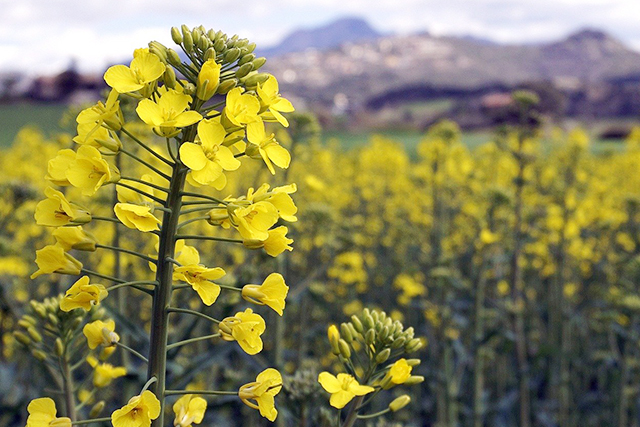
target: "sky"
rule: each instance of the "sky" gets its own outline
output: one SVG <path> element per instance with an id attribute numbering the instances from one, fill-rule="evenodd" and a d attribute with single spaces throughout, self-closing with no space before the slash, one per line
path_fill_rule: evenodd
<path id="1" fill-rule="evenodd" d="M 130 58 L 134 48 L 145 47 L 150 40 L 157 40 L 167 45 L 171 44 L 169 28 L 183 24 L 223 30 L 229 34 L 237 33 L 265 47 L 276 44 L 293 30 L 321 26 L 343 16 L 364 18 L 380 32 L 405 34 L 425 30 L 437 35 L 470 35 L 505 43 L 532 43 L 556 40 L 584 27 L 601 29 L 620 39 L 629 46 L 640 51 L 640 0 L 328 0 L 245 0 L 229 2 L 210 0 L 0 0 L 0 71 L 18 71 L 36 75 L 56 73 L 67 68 L 73 59 L 81 71 L 94 72 L 104 70 L 106 66 Z"/>

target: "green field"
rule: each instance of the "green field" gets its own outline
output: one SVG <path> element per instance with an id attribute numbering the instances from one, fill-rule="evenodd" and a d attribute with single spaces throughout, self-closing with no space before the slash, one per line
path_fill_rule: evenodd
<path id="1" fill-rule="evenodd" d="M 60 104 L 29 104 L 22 103 L 18 104 L 10 104 L 0 105 L 0 147 L 5 147 L 10 145 L 21 128 L 28 125 L 34 125 L 46 132 L 55 132 L 61 130 L 59 123 L 68 107 Z"/>

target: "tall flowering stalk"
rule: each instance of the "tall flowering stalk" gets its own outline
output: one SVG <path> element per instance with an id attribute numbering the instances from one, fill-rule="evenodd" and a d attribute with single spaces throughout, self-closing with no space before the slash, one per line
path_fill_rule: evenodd
<path id="1" fill-rule="evenodd" d="M 147 293 L 152 299 L 148 355 L 121 342 L 114 320 L 88 322 L 83 329 L 88 350 L 102 349 L 102 360 L 119 347 L 148 365 L 146 384 L 137 396 L 127 396 L 128 402 L 109 417 L 81 420 L 72 395 L 66 402 L 66 415 L 73 425 L 111 420 L 113 426 L 165 426 L 166 397 L 182 396 L 173 406 L 175 416 L 174 425 L 183 427 L 203 421 L 207 401 L 199 396 L 234 395 L 272 421 L 277 417 L 274 398 L 282 386 L 282 378 L 275 369 L 266 369 L 255 381 L 233 390 L 167 390 L 167 362 L 178 347 L 210 339 L 235 342 L 251 356 L 263 350 L 261 336 L 266 327 L 263 317 L 249 308 L 220 320 L 189 307 L 180 307 L 174 293 L 192 290 L 206 307 L 215 303 L 222 291 L 239 292 L 248 303 L 267 307 L 282 315 L 288 288 L 281 274 L 272 273 L 260 284 L 230 285 L 224 268 L 203 265 L 197 247 L 186 244 L 195 241 L 211 240 L 243 245 L 250 250 L 263 250 L 273 258 L 292 246 L 280 221 L 295 222 L 297 209 L 290 195 L 296 191 L 295 184 L 272 188 L 266 183 L 237 197 L 219 197 L 210 188 L 224 192 L 233 172 L 241 168 L 264 167 L 272 173 L 289 167 L 290 154 L 267 129 L 267 123 L 289 126 L 283 114 L 294 110 L 290 102 L 279 95 L 276 78 L 258 71 L 266 59 L 254 57 L 255 44 L 201 27 L 190 29 L 185 26 L 170 33 L 188 59 L 184 63 L 176 51 L 152 41 L 147 48 L 135 50 L 131 64 L 110 66 L 103 77 L 111 89 L 108 98 L 77 115 L 77 150 L 63 149 L 49 162 L 47 179 L 55 186 L 68 188 L 64 193 L 50 186 L 45 192 L 46 198 L 37 205 L 35 216 L 37 224 L 54 228 L 55 243 L 37 251 L 38 270 L 31 277 L 54 273 L 80 276 L 59 301 L 60 312 L 90 311 L 117 288 Z M 105 249 L 149 264 L 148 279 L 129 281 L 119 276 L 119 267 L 113 276 L 89 269 L 72 254 L 76 251 L 94 252 Z M 102 243 L 100 237 L 85 230 L 97 222 L 113 222 L 121 234 L 124 227 L 143 234 L 140 239 L 155 240 L 157 253 L 150 255 L 127 248 Z M 217 333 L 170 342 L 172 316 L 193 316 L 217 326 Z M 101 217 L 74 200 L 80 196 L 92 197 L 109 185 L 116 185 L 117 199 L 111 215 Z M 31 404 L 29 426 L 46 425 L 37 421 L 56 417 L 55 405 L 48 400 Z M 106 385 L 105 366 L 92 356 L 86 359 L 94 369 L 94 384 Z M 143 175 L 128 174 L 117 166 L 123 156 L 146 170 Z M 81 323 L 74 322 L 74 332 L 64 332 L 59 339 L 63 349 L 74 345 Z M 222 231 L 205 235 L 187 229 L 206 222 Z M 135 114 L 124 114 L 119 103 L 127 98 L 135 103 Z M 159 139 L 141 138 L 136 128 L 149 127 Z M 72 388 L 73 372 L 65 372 L 65 389 Z M 114 368 L 108 373 L 121 376 L 124 368 Z"/>

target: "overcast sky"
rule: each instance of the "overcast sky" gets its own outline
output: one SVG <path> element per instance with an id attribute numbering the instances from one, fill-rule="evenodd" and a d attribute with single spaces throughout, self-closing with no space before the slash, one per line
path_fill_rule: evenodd
<path id="1" fill-rule="evenodd" d="M 73 57 L 80 69 L 86 71 L 100 71 L 107 65 L 130 57 L 134 48 L 145 46 L 150 39 L 170 44 L 169 28 L 184 23 L 191 26 L 199 25 L 241 35 L 265 47 L 277 43 L 293 29 L 323 25 L 342 16 L 364 17 L 378 31 L 402 33 L 424 30 L 437 34 L 471 35 L 509 43 L 552 41 L 585 26 L 603 29 L 636 49 L 640 50 L 640 0 L 330 0 L 244 0 L 229 2 L 204 0 L 0 0 L 0 71 L 17 70 L 37 74 L 53 73 L 65 69 Z"/>

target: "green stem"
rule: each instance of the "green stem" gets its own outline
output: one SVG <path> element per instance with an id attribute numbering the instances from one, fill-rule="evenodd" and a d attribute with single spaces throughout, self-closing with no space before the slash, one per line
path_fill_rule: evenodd
<path id="1" fill-rule="evenodd" d="M 177 229 L 179 229 L 191 223 L 203 220 L 205 220 L 209 219 L 209 216 L 201 216 L 193 218 L 184 221 L 180 223 L 177 225 Z"/>
<path id="2" fill-rule="evenodd" d="M 92 216 L 91 219 L 94 220 L 104 221 L 109 222 L 113 222 L 119 224 L 123 224 L 116 218 L 107 217 L 97 216 Z"/>
<path id="3" fill-rule="evenodd" d="M 60 366 L 63 380 L 63 384 L 64 398 L 66 409 L 66 414 L 72 421 L 76 420 L 76 408 L 72 372 L 69 365 L 67 358 L 67 348 L 65 348 L 64 353 L 60 359 Z"/>
<path id="4" fill-rule="evenodd" d="M 155 157 L 163 162 L 169 166 L 173 167 L 174 163 L 164 157 L 151 148 L 149 147 L 128 131 L 124 128 L 122 128 L 122 131 L 144 149 L 154 156 Z"/>
<path id="5" fill-rule="evenodd" d="M 105 417 L 101 418 L 97 418 L 88 420 L 79 421 L 76 421 L 72 422 L 72 425 L 83 425 L 95 423 L 107 422 L 111 421 L 111 417 Z"/>
<path id="6" fill-rule="evenodd" d="M 201 395 L 232 395 L 237 396 L 239 392 L 225 391 L 203 390 L 166 390 L 165 395 L 169 396 L 172 395 L 184 395 L 188 394 Z"/>
<path id="7" fill-rule="evenodd" d="M 157 190 L 162 191 L 166 193 L 170 192 L 167 188 L 148 182 L 141 179 L 131 177 L 121 176 L 120 180 L 124 180 L 131 181 L 143 184 Z"/>
<path id="8" fill-rule="evenodd" d="M 130 347 L 122 343 L 115 341 L 115 345 L 126 350 L 145 362 L 146 363 L 148 363 L 148 359 L 138 352 Z"/>
<path id="9" fill-rule="evenodd" d="M 242 292 L 242 288 L 239 288 L 231 286 L 218 284 L 219 287 L 223 289 L 229 290 L 237 292 Z"/>
<path id="10" fill-rule="evenodd" d="M 135 251 L 109 245 L 96 244 L 96 248 L 108 249 L 111 250 L 119 252 L 125 253 L 136 256 L 150 262 L 156 263 L 158 261 L 157 260 L 151 257 Z"/>
<path id="11" fill-rule="evenodd" d="M 114 281 L 114 282 L 122 284 L 127 282 L 123 280 L 112 276 L 102 274 L 88 269 L 83 268 L 82 267 L 81 272 L 87 274 L 87 275 L 91 275 L 104 279 Z"/>
<path id="12" fill-rule="evenodd" d="M 142 164 L 160 176 L 167 180 L 171 180 L 171 177 L 158 169 L 149 163 L 132 153 L 126 150 L 122 149 L 119 151 L 121 152 Z"/>
<path id="13" fill-rule="evenodd" d="M 239 243 L 243 243 L 243 240 L 239 239 L 235 239 L 215 237 L 211 236 L 189 235 L 182 235 L 180 234 L 176 236 L 176 240 L 192 239 L 195 240 L 211 240 L 224 242 Z"/>
<path id="14" fill-rule="evenodd" d="M 360 419 L 370 419 L 375 418 L 390 412 L 391 411 L 388 407 L 387 409 L 371 414 L 367 415 L 358 415 L 357 418 Z"/>
<path id="15" fill-rule="evenodd" d="M 193 338 L 180 341 L 170 344 L 166 347 L 167 349 L 168 350 L 181 346 L 188 344 L 219 337 L 220 335 L 221 334 L 218 333 L 214 334 L 198 337 Z"/>
<path id="16" fill-rule="evenodd" d="M 214 209 L 226 209 L 226 207 L 222 206 L 215 206 L 212 202 L 209 206 L 205 206 L 188 209 L 181 212 L 180 211 L 180 215 L 184 215 L 196 212 L 203 211 L 208 211 Z"/>
<path id="17" fill-rule="evenodd" d="M 209 200 L 222 204 L 228 204 L 228 202 L 222 201 L 217 199 L 213 197 L 202 194 L 182 191 L 180 194 L 182 195 L 180 196 L 196 197 L 202 199 Z M 187 201 L 186 200 L 185 204 L 188 204 L 193 202 Z"/>
<path id="18" fill-rule="evenodd" d="M 171 314 L 171 312 L 176 313 L 182 313 L 189 314 L 200 317 L 217 324 L 221 322 L 220 321 L 205 314 L 192 310 L 179 308 L 169 307 L 168 310 Z"/>
<path id="19" fill-rule="evenodd" d="M 137 285 L 150 285 L 157 286 L 158 284 L 157 282 L 153 281 L 133 281 L 129 282 L 125 282 L 114 285 L 111 286 L 106 288 L 107 291 L 110 291 L 129 286 L 134 287 L 138 289 Z"/>
<path id="20" fill-rule="evenodd" d="M 358 412 L 357 408 L 361 406 L 364 400 L 364 396 L 357 396 L 353 402 L 349 411 L 342 426 L 343 427 L 352 427 L 355 423 L 358 417 Z"/>

